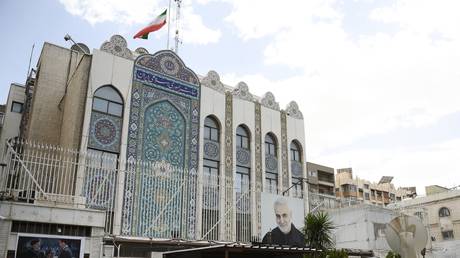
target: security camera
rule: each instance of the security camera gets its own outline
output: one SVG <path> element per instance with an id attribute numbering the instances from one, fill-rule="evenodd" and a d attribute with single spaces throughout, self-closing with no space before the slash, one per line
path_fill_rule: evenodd
<path id="1" fill-rule="evenodd" d="M 64 37 L 65 41 L 67 41 L 71 39 L 70 35 L 68 34 L 67 33 Z"/>

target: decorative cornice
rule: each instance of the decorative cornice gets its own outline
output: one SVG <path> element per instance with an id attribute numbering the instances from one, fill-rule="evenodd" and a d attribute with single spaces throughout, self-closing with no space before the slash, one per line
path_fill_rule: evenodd
<path id="1" fill-rule="evenodd" d="M 291 117 L 299 119 L 303 119 L 303 116 L 300 110 L 299 109 L 298 105 L 295 101 L 291 101 L 287 106 L 286 109 L 287 115 L 291 116 Z"/>
<path id="2" fill-rule="evenodd" d="M 263 97 L 261 101 L 261 104 L 266 107 L 272 109 L 279 111 L 280 110 L 279 103 L 275 101 L 275 97 L 274 97 L 273 93 L 269 92 L 266 92 Z"/>
<path id="3" fill-rule="evenodd" d="M 138 47 L 134 52 L 139 55 L 144 54 L 149 54 L 148 50 L 142 47 Z"/>
<path id="4" fill-rule="evenodd" d="M 253 97 L 252 95 L 249 91 L 249 89 L 246 83 L 244 82 L 239 82 L 235 89 L 233 90 L 232 94 L 237 97 L 241 99 L 249 101 L 253 101 Z"/>
<path id="5" fill-rule="evenodd" d="M 223 94 L 225 93 L 225 89 L 223 84 L 220 80 L 220 77 L 218 73 L 212 70 L 211 70 L 206 74 L 208 75 L 201 80 L 201 84 L 207 87 L 215 90 Z"/>
<path id="6" fill-rule="evenodd" d="M 101 45 L 100 50 L 121 57 L 133 60 L 134 58 L 132 52 L 127 47 L 127 42 L 122 36 L 118 35 L 113 35 L 110 39 L 109 41 L 106 41 Z"/>

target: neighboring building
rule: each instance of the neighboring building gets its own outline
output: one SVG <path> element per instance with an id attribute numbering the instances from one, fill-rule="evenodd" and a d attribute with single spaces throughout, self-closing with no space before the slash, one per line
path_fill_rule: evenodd
<path id="1" fill-rule="evenodd" d="M 268 92 L 261 97 L 253 96 L 243 81 L 232 87 L 223 84 L 216 72 L 211 71 L 204 77 L 197 76 L 173 51 L 165 50 L 150 55 L 145 49 L 128 50 L 125 38 L 116 35 L 88 54 L 47 43 L 42 48 L 35 77 L 27 79 L 31 86 L 26 93 L 30 109 L 21 125 L 21 133 L 26 140 L 21 139 L 14 142 L 5 153 L 5 168 L 0 178 L 1 195 L 0 204 L 0 256 L 17 254 L 16 243 L 20 243 L 21 234 L 32 233 L 44 236 L 77 237 L 85 241 L 84 250 L 85 256 L 150 257 L 151 252 L 168 250 L 206 244 L 206 240 L 248 243 L 261 240 L 261 193 L 269 193 L 301 198 L 305 206 L 304 215 L 308 210 L 305 159 L 305 132 L 303 116 L 295 102 L 290 102 L 284 110 L 280 108 L 272 93 Z M 15 127 L 18 132 L 20 116 Z"/>
<path id="2" fill-rule="evenodd" d="M 429 185 L 431 186 L 426 186 L 425 189 L 426 195 L 428 196 L 444 192 L 449 191 L 449 188 L 444 187 L 437 185 Z"/>
<path id="3" fill-rule="evenodd" d="M 330 167 L 325 166 L 309 162 L 307 162 L 307 175 L 309 194 L 309 198 L 310 210 L 314 210 L 318 209 L 322 210 L 330 208 L 334 208 L 339 207 L 335 195 L 335 190 L 334 183 L 335 185 L 334 169 Z"/>
<path id="4" fill-rule="evenodd" d="M 404 200 L 398 203 L 392 204 L 391 207 L 410 215 L 418 216 L 427 220 L 427 227 L 432 244 L 432 250 L 444 253 L 445 257 L 460 257 L 460 190 L 450 190 L 437 193 L 430 193 L 429 195 L 412 199 Z M 458 256 L 448 256 L 449 253 L 457 255 Z"/>
<path id="5" fill-rule="evenodd" d="M 329 167 L 309 162 L 307 162 L 307 177 L 308 181 L 309 191 L 313 193 L 317 193 L 326 195 L 335 196 L 335 185 L 334 168 Z"/>
<path id="6" fill-rule="evenodd" d="M 385 206 L 391 203 L 400 201 L 403 199 L 414 196 L 413 190 L 409 190 L 402 188 L 396 189 L 393 184 L 391 184 L 392 177 L 383 177 L 378 184 L 357 177 L 353 178 L 352 168 L 343 168 L 341 169 L 337 169 L 337 173 L 335 179 L 336 195 L 342 202 L 346 201 L 355 202 L 362 202 L 376 205 Z"/>
<path id="7" fill-rule="evenodd" d="M 385 232 L 386 224 L 399 215 L 399 213 L 387 208 L 363 203 L 352 206 L 344 207 L 337 209 L 331 209 L 327 211 L 330 216 L 335 228 L 333 232 L 336 248 L 353 248 L 365 250 L 373 250 L 375 257 L 385 257 L 386 253 L 391 250 L 385 238 Z"/>
<path id="8" fill-rule="evenodd" d="M 2 156 L 6 140 L 19 136 L 19 127 L 21 122 L 22 114 L 24 109 L 25 95 L 25 86 L 15 83 L 10 86 L 7 102 L 4 106 L 4 112 L 0 112 L 0 118 L 2 126 L 0 137 L 0 142 L 1 146 L 0 151 L 1 158 Z"/>
<path id="9" fill-rule="evenodd" d="M 5 116 L 6 110 L 6 105 L 0 105 L 0 135 L 1 137 L 1 133 L 3 128 Z"/>

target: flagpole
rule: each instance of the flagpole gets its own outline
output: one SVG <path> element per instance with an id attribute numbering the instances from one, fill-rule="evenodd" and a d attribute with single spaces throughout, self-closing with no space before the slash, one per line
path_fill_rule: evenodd
<path id="1" fill-rule="evenodd" d="M 169 51 L 169 47 L 170 33 L 170 24 L 171 8 L 171 0 L 169 0 L 168 16 L 168 31 L 167 35 L 168 33 L 167 38 L 168 36 L 167 41 L 167 48 Z"/>

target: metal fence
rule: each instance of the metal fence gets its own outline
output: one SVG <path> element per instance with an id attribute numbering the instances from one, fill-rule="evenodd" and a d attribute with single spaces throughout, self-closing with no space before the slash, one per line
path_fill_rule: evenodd
<path id="1" fill-rule="evenodd" d="M 80 151 L 18 139 L 7 141 L 0 173 L 0 199 L 32 203 L 54 203 L 103 210 L 106 214 L 106 233 L 113 233 L 115 213 L 121 212 L 121 235 L 143 236 L 160 238 L 204 239 L 218 241 L 233 241 L 248 242 L 261 237 L 252 232 L 253 222 L 252 213 L 254 190 L 247 186 L 241 188 L 250 190 L 237 192 L 228 182 L 233 179 L 217 176 L 203 176 L 201 187 L 201 206 L 191 203 L 197 198 L 198 176 L 182 169 L 172 167 L 162 162 L 126 161 L 121 160 L 115 155 L 93 150 Z M 201 213 L 201 235 L 191 235 L 190 230 L 196 223 L 198 207 Z M 225 198 L 232 198 L 233 204 L 229 209 L 225 209 Z M 234 221 L 230 227 L 225 221 Z M 226 194 L 233 193 L 233 197 Z"/>

